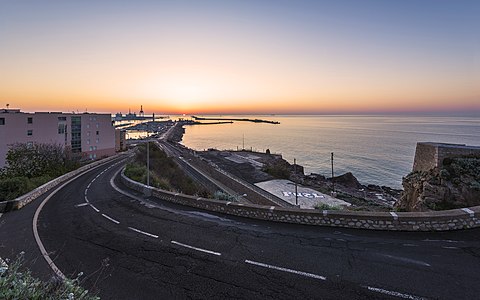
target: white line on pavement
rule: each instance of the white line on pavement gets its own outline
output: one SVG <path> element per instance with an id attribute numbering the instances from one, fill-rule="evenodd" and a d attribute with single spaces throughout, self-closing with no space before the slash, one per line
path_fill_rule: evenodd
<path id="1" fill-rule="evenodd" d="M 185 244 L 177 242 L 172 240 L 171 243 L 184 247 L 195 250 L 206 253 L 219 256 L 222 254 L 220 253 L 216 252 L 200 248 L 199 248 Z"/>
<path id="2" fill-rule="evenodd" d="M 142 234 L 155 238 L 158 238 L 158 236 L 153 234 L 142 231 L 138 229 L 132 227 L 128 227 L 129 229 Z"/>
<path id="3" fill-rule="evenodd" d="M 109 216 L 102 213 L 102 216 L 113 222 L 117 224 L 121 223 L 120 222 L 110 217 Z"/>
<path id="4" fill-rule="evenodd" d="M 99 211 L 94 205 L 90 204 L 89 204 L 98 214 Z"/>
<path id="5" fill-rule="evenodd" d="M 305 272 L 286 268 L 276 266 L 262 263 L 248 260 L 245 260 L 245 263 L 254 265 L 267 268 L 286 272 L 304 276 L 308 277 L 322 280 L 326 280 L 326 277 L 315 274 Z"/>
<path id="6" fill-rule="evenodd" d="M 372 291 L 388 295 L 402 298 L 406 299 L 417 300 L 421 300 L 426 298 L 424 298 L 412 295 L 400 293 L 398 292 L 386 290 L 384 289 L 367 286 L 362 286 L 364 287 L 371 291 Z"/>
<path id="7" fill-rule="evenodd" d="M 83 203 L 75 205 L 75 207 L 82 207 L 88 205 L 88 203 Z"/>

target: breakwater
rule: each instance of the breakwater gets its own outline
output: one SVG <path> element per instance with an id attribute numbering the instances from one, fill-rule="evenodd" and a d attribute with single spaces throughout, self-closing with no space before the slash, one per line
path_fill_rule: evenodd
<path id="1" fill-rule="evenodd" d="M 260 119 L 240 118 L 210 118 L 202 117 L 192 116 L 193 119 L 198 120 L 220 121 L 233 121 L 246 122 L 261 123 L 276 124 L 280 124 L 280 122 L 276 121 L 264 120 Z"/>

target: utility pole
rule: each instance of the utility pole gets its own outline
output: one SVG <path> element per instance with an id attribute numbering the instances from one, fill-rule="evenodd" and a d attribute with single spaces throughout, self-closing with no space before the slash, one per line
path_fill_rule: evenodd
<path id="1" fill-rule="evenodd" d="M 146 158 L 147 164 L 147 186 L 150 186 L 150 175 L 149 168 L 150 164 L 149 159 L 149 142 L 147 139 L 147 145 L 146 149 L 147 148 L 146 152 L 147 160 Z"/>
<path id="2" fill-rule="evenodd" d="M 245 138 L 243 133 L 242 138 L 242 150 L 245 150 Z"/>
<path id="3" fill-rule="evenodd" d="M 332 181 L 332 185 L 333 193 L 335 193 L 335 188 L 334 171 L 334 154 L 335 153 L 331 152 L 331 165 Z"/>
<path id="4" fill-rule="evenodd" d="M 294 157 L 294 173 L 295 179 L 294 177 L 295 189 L 295 201 L 297 207 L 298 205 L 298 190 L 296 178 L 296 160 Z"/>

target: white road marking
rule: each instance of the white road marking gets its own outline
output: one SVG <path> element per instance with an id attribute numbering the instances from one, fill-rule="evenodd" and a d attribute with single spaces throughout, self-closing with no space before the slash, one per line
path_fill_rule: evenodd
<path id="1" fill-rule="evenodd" d="M 421 300 L 425 299 L 425 298 L 407 294 L 405 294 L 393 291 L 386 290 L 384 289 L 367 286 L 363 286 L 363 287 L 368 289 L 368 290 L 384 294 L 392 296 L 399 297 L 405 299 L 417 300 Z"/>
<path id="2" fill-rule="evenodd" d="M 245 260 L 245 263 L 254 265 L 271 269 L 273 269 L 286 272 L 295 274 L 299 275 L 316 279 L 325 280 L 326 280 L 326 277 L 315 274 L 305 272 L 286 268 L 276 266 L 262 263 L 248 260 Z"/>
<path id="3" fill-rule="evenodd" d="M 473 218 L 475 214 L 476 213 L 468 208 L 462 208 L 463 211 L 470 215 L 470 217 L 471 217 Z"/>
<path id="4" fill-rule="evenodd" d="M 88 205 L 88 203 L 83 203 L 75 205 L 75 207 L 82 207 Z"/>
<path id="5" fill-rule="evenodd" d="M 94 205 L 90 204 L 89 204 L 97 213 L 100 212 Z"/>
<path id="6" fill-rule="evenodd" d="M 395 219 L 393 220 L 398 220 L 398 215 L 394 212 L 390 212 L 391 216 Z"/>
<path id="7" fill-rule="evenodd" d="M 206 253 L 219 256 L 222 254 L 217 252 L 216 252 L 200 248 L 199 248 L 192 246 L 177 242 L 172 240 L 171 243 L 184 247 L 195 250 Z"/>
<path id="8" fill-rule="evenodd" d="M 158 238 L 158 236 L 153 234 L 149 233 L 143 231 L 132 227 L 128 227 L 129 229 L 142 234 L 155 238 Z"/>
<path id="9" fill-rule="evenodd" d="M 455 247 L 442 246 L 442 248 L 447 249 L 459 249 L 461 248 Z"/>
<path id="10" fill-rule="evenodd" d="M 86 195 L 84 198 L 86 203 L 89 203 L 89 201 Z"/>
<path id="11" fill-rule="evenodd" d="M 110 217 L 109 216 L 102 213 L 102 216 L 113 222 L 117 224 L 121 223 L 120 222 Z"/>
<path id="12" fill-rule="evenodd" d="M 440 242 L 453 243 L 457 243 L 462 242 L 464 241 L 450 240 L 436 240 L 426 239 L 421 241 L 426 242 Z"/>
<path id="13" fill-rule="evenodd" d="M 386 254 L 381 254 L 381 256 L 400 261 L 414 264 L 419 265 L 425 266 L 427 267 L 431 267 L 431 265 L 425 262 L 408 258 L 404 257 L 395 256 Z"/>

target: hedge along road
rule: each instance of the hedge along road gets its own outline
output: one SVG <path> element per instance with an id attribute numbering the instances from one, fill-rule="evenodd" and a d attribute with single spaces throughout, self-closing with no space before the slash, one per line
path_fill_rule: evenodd
<path id="1" fill-rule="evenodd" d="M 85 274 L 85 288 L 96 290 L 103 299 L 213 298 L 275 299 L 310 298 L 333 299 L 373 299 L 398 298 L 473 299 L 480 293 L 478 266 L 480 262 L 480 230 L 433 233 L 421 233 L 383 232 L 273 223 L 221 215 L 150 199 L 145 199 L 122 185 L 117 175 L 122 165 L 112 162 L 79 177 L 53 194 L 38 215 L 38 230 L 41 242 L 59 270 L 71 278 L 81 271 Z"/>

